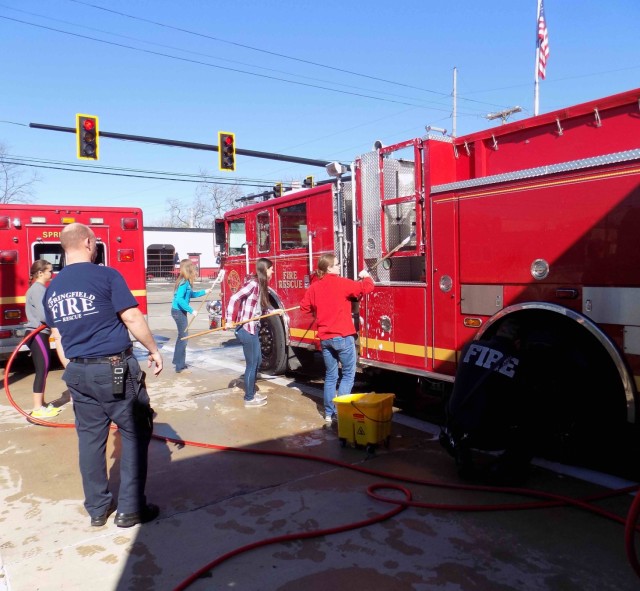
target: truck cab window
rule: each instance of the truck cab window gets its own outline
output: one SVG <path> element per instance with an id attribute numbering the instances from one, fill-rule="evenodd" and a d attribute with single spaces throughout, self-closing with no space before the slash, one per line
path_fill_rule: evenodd
<path id="1" fill-rule="evenodd" d="M 258 249 L 261 253 L 269 251 L 271 247 L 270 240 L 270 221 L 268 212 L 263 212 L 259 214 L 258 213 L 256 223 L 257 227 Z"/>
<path id="2" fill-rule="evenodd" d="M 60 243 L 35 243 L 33 249 L 33 261 L 41 259 L 47 260 L 53 266 L 53 273 L 58 273 L 65 265 L 64 256 L 64 252 Z M 97 250 L 95 264 L 106 265 L 105 246 L 102 242 L 98 241 L 96 246 Z"/>
<path id="3" fill-rule="evenodd" d="M 243 246 L 246 242 L 246 229 L 245 220 L 242 219 L 229 222 L 229 255 L 231 256 L 244 254 Z"/>
<path id="4" fill-rule="evenodd" d="M 64 253 L 60 244 L 50 243 L 38 243 L 34 245 L 33 261 L 41 259 L 48 261 L 52 266 L 53 273 L 57 273 L 64 267 Z"/>
<path id="5" fill-rule="evenodd" d="M 278 210 L 280 233 L 280 246 L 281 250 L 289 250 L 299 248 L 306 248 L 308 243 L 306 203 L 300 203 L 298 204 L 283 208 Z"/>

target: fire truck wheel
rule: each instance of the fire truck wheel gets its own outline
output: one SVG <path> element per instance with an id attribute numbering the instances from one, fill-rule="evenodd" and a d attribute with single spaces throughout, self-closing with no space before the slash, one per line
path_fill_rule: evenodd
<path id="1" fill-rule="evenodd" d="M 313 372 L 315 364 L 315 351 L 309 350 L 301 347 L 293 346 L 295 347 L 289 346 L 287 353 L 287 363 L 289 371 Z"/>
<path id="2" fill-rule="evenodd" d="M 618 370 L 614 362 L 595 338 L 578 325 L 553 317 L 550 322 L 543 316 L 531 315 L 521 351 L 521 381 L 525 386 L 521 393 L 524 404 L 519 413 L 521 432 L 530 434 L 524 439 L 532 441 L 534 454 L 556 461 L 591 465 L 597 469 L 598 456 L 613 458 L 624 450 L 621 438 L 626 422 L 626 398 Z"/>
<path id="3" fill-rule="evenodd" d="M 287 364 L 286 353 L 285 334 L 282 322 L 278 316 L 274 316 L 266 318 L 261 321 L 259 334 L 262 354 L 262 361 L 259 371 L 275 375 L 284 373 Z"/>

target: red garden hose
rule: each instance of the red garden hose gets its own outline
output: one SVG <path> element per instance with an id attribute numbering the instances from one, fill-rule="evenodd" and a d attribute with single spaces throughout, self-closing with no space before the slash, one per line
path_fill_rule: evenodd
<path id="1" fill-rule="evenodd" d="M 385 479 L 431 487 L 458 490 L 492 492 L 522 496 L 542 500 L 525 502 L 490 504 L 457 504 L 418 502 L 412 500 L 411 492 L 405 487 L 397 484 L 377 483 L 370 485 L 366 491 L 369 496 L 379 501 L 396 505 L 392 510 L 372 518 L 331 528 L 289 534 L 257 541 L 235 549 L 218 557 L 195 572 L 175 587 L 173 591 L 183 591 L 202 575 L 231 558 L 245 552 L 267 545 L 330 535 L 372 525 L 393 517 L 408 507 L 454 511 L 498 511 L 536 509 L 563 506 L 569 506 L 591 512 L 625 525 L 625 546 L 627 558 L 636 575 L 640 578 L 640 567 L 635 546 L 635 536 L 639 530 L 637 523 L 640 513 L 640 495 L 636 495 L 628 512 L 626 519 L 592 504 L 596 501 L 637 491 L 638 485 L 601 493 L 580 499 L 524 488 L 453 484 L 397 475 L 350 464 L 329 458 L 318 457 L 300 453 L 272 450 L 240 448 L 173 438 L 152 434 L 153 438 L 161 441 L 215 450 L 283 457 L 323 463 Z M 22 345 L 45 326 L 43 326 L 28 335 L 19 343 L 9 359 L 5 368 L 4 385 L 6 395 L 11 405 L 31 422 L 48 427 L 75 428 L 74 423 L 56 423 L 32 417 L 17 405 L 10 394 L 9 375 L 11 365 Z M 403 492 L 403 498 L 383 497 L 377 492 L 385 489 Z"/>

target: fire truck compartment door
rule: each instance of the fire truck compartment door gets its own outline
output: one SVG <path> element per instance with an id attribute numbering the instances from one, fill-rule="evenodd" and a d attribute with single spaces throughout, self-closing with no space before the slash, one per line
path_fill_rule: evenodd
<path id="1" fill-rule="evenodd" d="M 364 321 L 361 334 L 361 356 L 366 359 L 383 363 L 389 363 L 408 368 L 427 369 L 427 350 L 426 346 L 427 326 L 426 285 L 417 284 L 413 286 L 385 286 L 377 285 L 374 292 L 366 296 L 361 311 Z"/>
<path id="2" fill-rule="evenodd" d="M 640 288 L 624 287 L 585 287 L 583 289 L 583 313 L 596 323 L 609 324 L 640 326 Z"/>
<path id="3" fill-rule="evenodd" d="M 502 285 L 461 285 L 461 310 L 462 314 L 491 316 L 500 311 L 503 307 L 504 298 Z"/>

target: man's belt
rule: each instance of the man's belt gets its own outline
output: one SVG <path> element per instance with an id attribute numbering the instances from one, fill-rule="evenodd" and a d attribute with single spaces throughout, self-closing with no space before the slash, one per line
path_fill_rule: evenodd
<path id="1" fill-rule="evenodd" d="M 132 347 L 130 347 L 121 353 L 108 356 L 89 358 L 71 358 L 70 361 L 72 362 L 85 364 L 114 363 L 124 360 L 129 357 L 133 354 Z"/>

